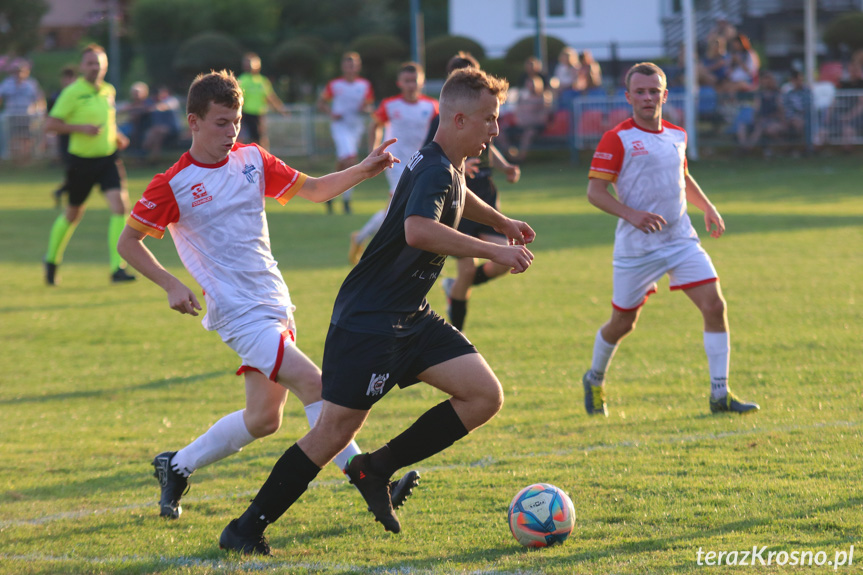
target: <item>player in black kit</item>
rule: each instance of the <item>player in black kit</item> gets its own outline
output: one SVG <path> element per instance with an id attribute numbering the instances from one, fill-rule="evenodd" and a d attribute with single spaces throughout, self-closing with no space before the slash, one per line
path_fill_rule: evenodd
<path id="1" fill-rule="evenodd" d="M 492 418 L 504 403 L 500 382 L 471 342 L 430 309 L 426 297 L 448 256 L 488 258 L 521 273 L 529 267 L 534 256 L 525 246 L 536 236 L 526 223 L 505 217 L 466 189 L 463 170 L 465 158 L 478 155 L 498 133 L 497 118 L 509 84 L 479 70 L 467 69 L 452 73 L 441 90 L 441 124 L 433 142 L 419 150 L 410 160 L 399 182 L 386 219 L 356 267 L 349 273 L 337 297 L 323 356 L 323 412 L 314 428 L 283 454 L 248 509 L 222 531 L 220 547 L 248 554 L 271 554 L 263 531 L 298 499 L 318 473 L 359 432 L 373 404 L 397 384 L 404 387 L 420 380 L 452 396 L 428 411 L 411 426 L 375 452 L 354 456 L 345 472 L 359 489 L 375 518 L 390 532 L 401 531 L 390 501 L 388 478 L 398 469 L 437 454 Z M 509 239 L 508 245 L 493 244 L 456 231 L 461 215 L 491 226 Z"/>

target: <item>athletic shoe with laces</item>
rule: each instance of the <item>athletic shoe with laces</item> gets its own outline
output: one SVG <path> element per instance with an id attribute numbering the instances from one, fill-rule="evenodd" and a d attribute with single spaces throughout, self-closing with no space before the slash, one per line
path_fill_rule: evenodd
<path id="1" fill-rule="evenodd" d="M 178 519 L 182 511 L 180 504 L 180 498 L 188 492 L 188 478 L 173 470 L 171 466 L 171 461 L 176 452 L 163 452 L 155 457 L 152 464 L 155 469 L 154 474 L 158 481 L 161 488 L 160 507 L 160 516 L 171 519 Z"/>
<path id="2" fill-rule="evenodd" d="M 442 281 L 441 285 L 447 300 L 447 315 L 451 323 L 452 319 L 452 302 L 451 293 L 455 282 L 455 278 L 446 278 Z"/>
<path id="3" fill-rule="evenodd" d="M 136 276 L 130 274 L 123 268 L 119 268 L 113 272 L 111 276 L 111 281 L 114 283 L 124 283 L 134 281 L 136 280 Z"/>
<path id="4" fill-rule="evenodd" d="M 608 418 L 608 411 L 605 399 L 605 390 L 604 385 L 597 386 L 593 385 L 592 370 L 588 370 L 583 376 L 583 380 L 585 408 L 588 415 L 594 415 L 601 414 Z"/>
<path id="5" fill-rule="evenodd" d="M 420 477 L 419 473 L 414 470 L 410 470 L 398 481 L 390 481 L 389 486 L 392 506 L 394 510 L 399 509 L 411 495 L 414 487 L 418 485 Z"/>
<path id="6" fill-rule="evenodd" d="M 725 396 L 715 399 L 711 397 L 709 404 L 711 413 L 731 412 L 743 414 L 751 412 L 758 411 L 761 407 L 756 403 L 743 401 L 736 397 L 733 393 L 730 392 Z"/>
<path id="7" fill-rule="evenodd" d="M 363 248 L 362 243 L 357 239 L 360 232 L 352 232 L 350 238 L 350 244 L 348 256 L 349 261 L 352 265 L 356 265 L 359 261 L 361 257 L 363 252 Z"/>
<path id="8" fill-rule="evenodd" d="M 245 555 L 259 555 L 268 556 L 272 555 L 270 546 L 266 537 L 263 533 L 255 535 L 240 533 L 237 519 L 234 519 L 226 526 L 221 535 L 219 541 L 220 550 L 235 551 Z"/>
<path id="9" fill-rule="evenodd" d="M 345 472 L 349 479 L 351 484 L 355 485 L 367 503 L 369 511 L 373 513 L 375 519 L 383 525 L 386 530 L 397 534 L 400 530 L 400 523 L 394 512 L 391 498 L 389 478 L 383 477 L 373 473 L 368 467 L 369 453 L 354 455 L 349 462 Z"/>

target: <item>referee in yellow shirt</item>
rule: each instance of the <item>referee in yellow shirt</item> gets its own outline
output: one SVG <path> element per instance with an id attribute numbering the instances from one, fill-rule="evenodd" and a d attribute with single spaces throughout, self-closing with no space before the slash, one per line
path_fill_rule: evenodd
<path id="1" fill-rule="evenodd" d="M 244 99 L 242 113 L 242 121 L 243 129 L 247 131 L 250 141 L 258 144 L 269 151 L 269 141 L 266 126 L 266 115 L 270 106 L 283 115 L 287 113 L 282 102 L 275 93 L 269 80 L 261 74 L 261 61 L 257 54 L 250 52 L 243 55 L 243 72 L 237 79 L 243 91 Z"/>
<path id="2" fill-rule="evenodd" d="M 111 212 L 108 235 L 111 280 L 116 283 L 131 281 L 136 278 L 125 271 L 125 263 L 117 252 L 117 242 L 124 227 L 129 205 L 124 166 L 116 153 L 128 146 L 128 139 L 116 129 L 115 88 L 104 80 L 108 65 L 107 55 L 101 45 L 91 44 L 83 48 L 80 66 L 81 76 L 61 92 L 46 121 L 46 130 L 60 134 L 69 134 L 69 161 L 67 171 L 67 188 L 69 199 L 65 213 L 57 217 L 51 230 L 48 249 L 45 258 L 45 280 L 48 285 L 57 285 L 57 271 L 68 243 L 84 213 L 84 205 L 93 186 L 98 183 L 104 193 Z"/>

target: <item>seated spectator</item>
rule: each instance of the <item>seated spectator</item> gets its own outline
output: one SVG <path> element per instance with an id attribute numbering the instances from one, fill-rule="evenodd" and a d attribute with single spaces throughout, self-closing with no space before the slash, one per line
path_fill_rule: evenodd
<path id="1" fill-rule="evenodd" d="M 133 83 L 130 88 L 130 100 L 117 107 L 117 114 L 124 118 L 119 125 L 119 129 L 129 140 L 128 151 L 133 152 L 142 150 L 143 139 L 149 126 L 149 113 L 154 101 L 149 98 L 149 88 L 146 83 L 139 81 Z"/>
<path id="2" fill-rule="evenodd" d="M 548 120 L 548 114 L 551 101 L 551 94 L 545 88 L 541 78 L 538 74 L 527 78 L 517 93 L 518 95 L 514 110 L 515 123 L 512 129 L 512 135 L 503 130 L 498 138 L 500 144 L 499 149 L 506 152 L 514 163 L 520 163 L 525 159 L 531 143 L 535 136 L 543 131 Z M 519 141 L 517 146 L 510 145 L 511 137 L 518 135 Z"/>
<path id="3" fill-rule="evenodd" d="M 842 139 L 846 149 L 856 142 L 863 130 L 863 96 L 854 98 L 847 110 L 836 115 L 842 131 Z M 847 77 L 840 81 L 839 90 L 863 90 L 863 48 L 854 52 L 847 68 Z"/>
<path id="4" fill-rule="evenodd" d="M 594 58 L 590 50 L 583 50 L 580 56 L 579 81 L 580 90 L 587 91 L 602 87 L 602 72 L 599 64 Z"/>
<path id="5" fill-rule="evenodd" d="M 711 41 L 708 45 L 706 54 L 701 60 L 698 67 L 698 81 L 700 86 L 709 86 L 714 88 L 718 91 L 723 91 L 728 77 L 728 69 L 729 59 L 727 53 L 725 39 L 718 37 Z"/>
<path id="6" fill-rule="evenodd" d="M 30 65 L 26 60 L 19 59 L 12 62 L 9 75 L 0 85 L 0 105 L 2 109 L 1 119 L 5 118 L 10 138 L 10 156 L 16 159 L 28 160 L 33 146 L 32 132 L 34 128 L 33 120 L 45 112 L 45 98 L 37 81 L 30 77 Z"/>
<path id="7" fill-rule="evenodd" d="M 578 95 L 582 89 L 580 86 L 580 64 L 578 52 L 574 49 L 570 47 L 565 47 L 561 51 L 558 57 L 558 62 L 556 66 L 550 82 L 551 86 L 554 91 L 555 100 L 558 108 L 562 109 L 571 110 L 572 106 L 572 102 Z"/>
<path id="8" fill-rule="evenodd" d="M 796 69 L 791 71 L 789 78 L 789 84 L 783 95 L 782 104 L 784 110 L 785 122 L 784 129 L 787 136 L 792 139 L 802 139 L 806 134 L 807 119 L 811 100 L 811 94 L 804 82 L 802 74 Z"/>
<path id="9" fill-rule="evenodd" d="M 158 89 L 156 97 L 149 111 L 148 118 L 148 126 L 142 144 L 143 150 L 147 152 L 148 160 L 152 163 L 158 159 L 164 145 L 177 137 L 180 126 L 177 114 L 180 107 L 178 99 L 172 95 L 166 86 L 162 86 Z"/>
<path id="10" fill-rule="evenodd" d="M 760 59 L 756 52 L 752 49 L 748 37 L 739 33 L 731 42 L 729 51 L 728 80 L 727 89 L 730 93 L 745 92 L 751 92 L 757 88 L 760 65 Z"/>
<path id="11" fill-rule="evenodd" d="M 735 26 L 730 21 L 727 14 L 723 12 L 718 12 L 715 17 L 715 23 L 713 28 L 707 33 L 707 40 L 708 44 L 718 38 L 728 44 L 738 34 Z"/>
<path id="12" fill-rule="evenodd" d="M 750 133 L 747 126 L 738 125 L 737 136 L 738 142 L 743 149 L 749 151 L 762 143 L 762 139 L 766 138 L 768 143 L 781 138 L 785 131 L 785 119 L 781 95 L 776 77 L 770 72 L 764 74 L 759 88 L 756 94 L 754 109 L 754 122 Z"/>

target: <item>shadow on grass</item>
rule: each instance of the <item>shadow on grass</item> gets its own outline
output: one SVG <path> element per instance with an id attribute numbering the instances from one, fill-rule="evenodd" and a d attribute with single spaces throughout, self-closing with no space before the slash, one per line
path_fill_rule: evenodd
<path id="1" fill-rule="evenodd" d="M 123 392 L 162 389 L 174 385 L 185 385 L 223 375 L 224 371 L 220 370 L 201 374 L 150 381 L 142 384 L 122 387 L 48 394 L 23 396 L 9 399 L 0 400 L 0 405 L 12 405 L 30 403 L 46 403 L 76 399 L 97 398 L 104 396 L 111 396 Z"/>
<path id="2" fill-rule="evenodd" d="M 347 268 L 348 234 L 365 222 L 365 216 L 356 216 L 335 218 L 322 214 L 293 213 L 270 210 L 268 215 L 273 251 L 283 271 L 310 269 Z M 613 244 L 615 219 L 598 211 L 584 214 L 548 214 L 523 216 L 514 211 L 508 215 L 526 220 L 537 233 L 537 241 L 530 246 L 533 252 L 607 245 Z M 727 236 L 742 234 L 856 227 L 863 226 L 863 216 L 752 213 L 748 214 L 731 214 L 726 217 Z M 18 239 L 19 249 L 0 251 L 0 262 L 35 264 L 41 261 L 44 241 L 42 234 L 28 245 L 26 238 L 33 238 L 36 221 L 50 221 L 44 211 L 14 210 L 4 216 L 5 234 Z M 95 264 L 103 263 L 106 258 L 103 221 L 87 227 L 80 225 L 67 254 L 67 267 L 80 263 Z M 180 265 L 172 241 L 149 241 L 147 245 L 166 266 Z M 694 211 L 690 215 L 696 228 L 704 238 L 702 219 Z M 101 220 L 97 214 L 91 214 L 93 220 Z"/>

